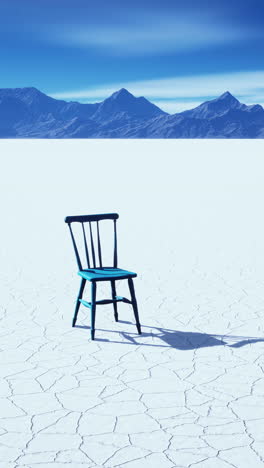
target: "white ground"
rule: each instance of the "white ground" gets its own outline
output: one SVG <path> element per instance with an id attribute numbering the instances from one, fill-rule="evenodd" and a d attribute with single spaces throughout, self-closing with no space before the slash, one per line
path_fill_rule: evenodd
<path id="1" fill-rule="evenodd" d="M 264 466 L 264 338 L 263 323 L 264 299 L 264 221 L 263 200 L 264 142 L 244 141 L 30 141 L 1 141 L 1 329 L 0 468 L 44 468 L 85 467 L 164 468 L 182 467 L 211 468 L 258 468 Z M 122 303 L 119 308 L 121 322 L 115 324 L 111 306 L 98 307 L 96 341 L 90 342 L 88 309 L 81 308 L 77 328 L 71 329 L 71 321 L 75 299 L 79 285 L 69 233 L 63 220 L 66 215 L 115 211 L 119 213 L 119 266 L 139 272 L 135 283 L 143 334 L 137 335 L 131 307 Z M 107 285 L 98 288 L 101 297 L 108 296 Z M 127 291 L 121 281 L 117 292 Z"/>

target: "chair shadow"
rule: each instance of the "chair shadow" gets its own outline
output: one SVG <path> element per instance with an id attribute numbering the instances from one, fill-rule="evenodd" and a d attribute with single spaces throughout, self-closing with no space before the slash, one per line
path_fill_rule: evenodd
<path id="1" fill-rule="evenodd" d="M 124 338 L 123 340 L 115 340 L 103 338 L 95 338 L 95 341 L 134 345 L 139 346 L 164 347 L 169 347 L 180 350 L 192 350 L 200 348 L 219 346 L 227 346 L 233 348 L 239 348 L 251 344 L 259 342 L 264 342 L 264 338 L 251 337 L 247 337 L 228 335 L 210 334 L 199 332 L 186 332 L 159 327 L 146 326 L 142 325 L 142 329 L 150 329 L 150 333 L 143 330 L 141 335 L 133 333 L 102 329 L 96 329 L 100 331 L 115 333 Z M 90 329 L 90 326 L 76 325 L 75 328 L 86 329 Z M 153 341 L 152 343 L 144 343 L 143 339 L 151 337 Z M 120 320 L 118 322 L 135 326 L 134 323 L 127 321 Z M 157 337 L 162 343 L 157 343 Z"/>

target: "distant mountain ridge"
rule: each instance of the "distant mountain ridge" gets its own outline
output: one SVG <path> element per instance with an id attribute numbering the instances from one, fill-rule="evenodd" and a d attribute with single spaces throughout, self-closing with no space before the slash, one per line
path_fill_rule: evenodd
<path id="1" fill-rule="evenodd" d="M 14 88 L 0 89 L 0 138 L 264 138 L 264 109 L 259 104 L 248 106 L 241 103 L 227 91 L 217 98 L 203 103 L 195 108 L 171 115 L 163 111 L 144 97 L 135 97 L 130 92 L 123 88 L 113 94 L 102 102 L 90 104 L 75 102 L 68 102 L 50 97 L 35 88 Z"/>

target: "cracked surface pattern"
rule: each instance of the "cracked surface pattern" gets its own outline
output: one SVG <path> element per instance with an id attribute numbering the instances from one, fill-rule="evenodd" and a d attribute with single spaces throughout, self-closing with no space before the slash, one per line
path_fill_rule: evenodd
<path id="1" fill-rule="evenodd" d="M 1 375 L 0 468 L 39 467 L 147 467 L 230 467 L 243 468 L 263 466 L 264 378 L 263 374 L 264 358 L 263 324 L 261 317 L 264 304 L 261 297 L 263 282 L 257 281 L 253 271 L 243 271 L 237 280 L 228 282 L 216 273 L 204 274 L 196 265 L 188 279 L 177 277 L 177 291 L 173 297 L 174 283 L 166 286 L 170 299 L 164 299 L 162 288 L 152 297 L 139 301 L 143 334 L 137 336 L 131 306 L 119 305 L 120 322 L 115 324 L 111 306 L 101 307 L 97 317 L 96 341 L 90 342 L 88 309 L 81 308 L 76 329 L 69 328 L 77 283 L 75 278 L 65 284 L 65 294 L 62 304 L 58 305 L 54 285 L 46 283 L 45 294 L 41 299 L 31 290 L 19 289 L 19 279 L 10 296 L 10 285 L 7 281 L 3 290 L 8 310 L 2 310 L 1 329 Z M 137 280 L 139 298 L 145 295 L 144 280 L 140 276 Z M 104 285 L 101 292 L 105 297 L 108 288 Z M 213 333 L 216 327 L 221 334 Z M 204 284 L 201 291 L 201 278 Z"/>
<path id="2" fill-rule="evenodd" d="M 264 320 L 264 272 L 262 207 L 263 195 L 263 151 L 257 162 L 257 151 L 248 150 L 249 158 L 242 158 L 240 145 L 247 146 L 246 142 L 233 142 L 216 156 L 222 142 L 195 143 L 195 155 L 190 142 L 168 142 L 161 147 L 162 156 L 154 160 L 152 176 L 144 165 L 145 149 L 151 146 L 153 155 L 158 142 L 58 142 L 32 142 L 0 142 L 9 169 L 1 199 L 6 201 L 0 214 L 5 220 L 1 228 L 2 242 L 0 248 L 1 265 L 0 342 L 0 468 L 239 468 L 259 468 L 264 466 Z M 137 335 L 131 305 L 118 304 L 120 322 L 116 323 L 111 305 L 97 306 L 95 342 L 90 341 L 89 310 L 81 306 L 76 328 L 70 328 L 79 284 L 68 231 L 62 220 L 66 214 L 115 211 L 120 213 L 118 232 L 120 267 L 138 272 L 135 284 L 143 335 Z M 96 178 L 87 197 L 87 185 L 78 168 L 90 169 L 91 163 L 94 171 L 102 174 L 102 185 L 109 195 L 107 202 Z M 110 284 L 99 284 L 98 299 L 110 297 Z M 126 281 L 117 283 L 117 294 L 129 297 Z M 89 155 L 104 147 L 106 156 L 92 162 Z M 133 158 L 128 179 L 124 156 Z M 112 187 L 115 170 L 120 171 L 119 185 Z M 19 150 L 17 159 L 10 149 L 16 146 Z M 135 179 L 137 183 L 137 199 L 134 194 Z M 83 298 L 89 300 L 88 287 Z M 94 193 L 98 197 L 95 202 L 90 195 Z M 120 202 L 120 191 L 125 195 Z M 146 173 L 149 178 L 146 191 Z M 157 213 L 164 216 L 157 220 Z"/>

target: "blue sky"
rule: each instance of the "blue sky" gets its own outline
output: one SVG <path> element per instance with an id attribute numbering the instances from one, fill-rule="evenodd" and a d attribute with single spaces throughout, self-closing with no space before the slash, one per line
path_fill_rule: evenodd
<path id="1" fill-rule="evenodd" d="M 213 98 L 228 90 L 245 103 L 264 103 L 264 0 L 223 0 L 219 1 L 191 0 L 112 1 L 56 0 L 0 0 L 0 50 L 1 64 L 0 87 L 16 87 L 33 86 L 54 97 L 85 102 L 99 101 L 123 86 L 137 96 L 143 95 L 170 113 L 193 107 L 207 99 Z"/>

